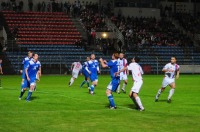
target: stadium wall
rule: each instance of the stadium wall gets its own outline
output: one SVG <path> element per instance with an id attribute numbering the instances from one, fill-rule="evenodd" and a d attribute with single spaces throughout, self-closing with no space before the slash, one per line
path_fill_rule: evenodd
<path id="1" fill-rule="evenodd" d="M 143 17 L 156 17 L 154 18 L 159 19 L 160 17 L 160 9 L 150 8 L 141 8 L 125 7 L 118 7 L 114 9 L 115 16 L 116 14 L 117 16 L 120 12 L 120 14 L 127 17 L 128 16 Z"/>

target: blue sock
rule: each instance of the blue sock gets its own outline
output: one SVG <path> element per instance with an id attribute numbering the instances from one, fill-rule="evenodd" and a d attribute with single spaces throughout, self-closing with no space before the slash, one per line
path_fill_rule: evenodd
<path id="1" fill-rule="evenodd" d="M 80 86 L 82 89 L 82 87 L 86 82 L 87 81 L 83 81 Z"/>
<path id="2" fill-rule="evenodd" d="M 89 81 L 85 81 L 87 82 L 87 86 L 89 87 L 90 86 Z"/>
<path id="3" fill-rule="evenodd" d="M 94 91 L 94 85 L 91 85 L 90 88 L 93 93 Z"/>
<path id="4" fill-rule="evenodd" d="M 26 99 L 27 101 L 31 101 L 30 100 L 32 94 L 32 91 L 30 90 L 29 89 L 28 95 Z"/>
<path id="5" fill-rule="evenodd" d="M 108 95 L 108 99 L 110 103 L 111 108 L 112 107 L 115 107 L 114 99 L 112 95 L 110 95 L 112 94 Z"/>

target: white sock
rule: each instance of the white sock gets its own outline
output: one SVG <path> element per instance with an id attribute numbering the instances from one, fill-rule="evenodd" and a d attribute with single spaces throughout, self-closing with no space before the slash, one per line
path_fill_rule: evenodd
<path id="1" fill-rule="evenodd" d="M 169 92 L 168 100 L 171 99 L 171 98 L 174 93 L 174 90 L 176 89 L 171 89 Z"/>
<path id="2" fill-rule="evenodd" d="M 124 82 L 122 89 L 125 90 L 125 88 L 127 84 L 125 83 Z"/>
<path id="3" fill-rule="evenodd" d="M 163 90 L 159 89 L 157 95 L 156 94 L 156 99 L 158 99 L 162 91 Z"/>
<path id="4" fill-rule="evenodd" d="M 139 97 L 136 97 L 135 99 L 140 108 L 140 109 L 144 109 L 144 108 L 141 101 Z"/>
<path id="5" fill-rule="evenodd" d="M 70 80 L 70 86 L 73 84 L 74 80 L 72 77 Z"/>
<path id="6" fill-rule="evenodd" d="M 117 92 L 120 92 L 120 85 L 118 85 Z"/>

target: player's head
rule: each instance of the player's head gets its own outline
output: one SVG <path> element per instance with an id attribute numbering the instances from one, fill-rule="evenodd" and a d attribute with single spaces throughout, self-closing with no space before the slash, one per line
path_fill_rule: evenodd
<path id="1" fill-rule="evenodd" d="M 91 57 L 90 57 L 93 61 L 95 58 L 95 54 L 91 54 Z"/>
<path id="2" fill-rule="evenodd" d="M 86 61 L 89 61 L 90 59 L 90 57 L 86 57 Z"/>
<path id="3" fill-rule="evenodd" d="M 124 54 L 122 53 L 120 53 L 119 56 L 120 59 L 123 59 L 124 58 Z"/>
<path id="4" fill-rule="evenodd" d="M 37 55 L 39 54 L 33 54 L 33 59 L 37 61 L 39 56 Z"/>
<path id="5" fill-rule="evenodd" d="M 140 58 L 136 56 L 136 57 L 133 58 L 132 61 L 133 62 L 139 63 L 140 59 Z"/>
<path id="6" fill-rule="evenodd" d="M 114 60 L 119 58 L 119 54 L 117 53 L 113 53 L 112 58 Z"/>
<path id="7" fill-rule="evenodd" d="M 174 64 L 175 64 L 177 59 L 175 58 L 177 57 L 173 56 L 171 58 L 171 63 Z"/>
<path id="8" fill-rule="evenodd" d="M 28 57 L 32 58 L 31 57 L 33 56 L 33 52 L 31 51 L 28 52 Z"/>

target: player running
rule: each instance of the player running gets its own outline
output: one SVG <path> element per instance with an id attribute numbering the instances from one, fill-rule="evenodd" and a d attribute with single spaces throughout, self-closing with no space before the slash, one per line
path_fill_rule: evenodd
<path id="1" fill-rule="evenodd" d="M 84 75 L 85 79 L 81 84 L 80 87 L 81 89 L 82 87 L 86 82 L 89 89 L 89 74 L 85 68 L 86 68 L 88 63 L 87 63 L 90 59 L 90 57 L 87 57 L 86 60 L 87 61 L 83 63 L 82 68 L 82 74 Z"/>
<path id="2" fill-rule="evenodd" d="M 125 90 L 128 80 L 127 76 L 128 70 L 126 70 L 120 73 L 120 83 L 121 83 L 122 80 L 124 82 L 122 88 L 123 93 L 126 93 L 126 90 Z M 128 64 L 126 59 L 124 58 L 124 54 L 122 53 L 119 54 L 119 59 L 118 60 L 120 64 L 120 70 L 124 68 L 125 66 L 126 68 Z M 120 84 L 119 85 L 117 91 L 118 94 L 120 94 Z"/>
<path id="3" fill-rule="evenodd" d="M 25 73 L 26 68 L 29 63 L 30 60 L 32 60 L 33 53 L 34 52 L 30 51 L 28 52 L 28 56 L 23 59 L 22 63 L 23 67 L 23 70 L 19 71 L 23 74 L 22 75 L 21 90 L 20 97 L 19 95 L 19 99 L 20 101 L 27 88 L 27 84 L 26 83 L 27 80 L 26 75 L 26 71 Z"/>
<path id="4" fill-rule="evenodd" d="M 140 61 L 139 57 L 135 57 L 132 59 L 132 63 L 129 64 L 129 66 L 125 67 L 121 70 L 118 73 L 122 72 L 128 69 L 128 70 L 132 72 L 132 77 L 134 81 L 134 84 L 131 90 L 129 95 L 130 97 L 133 101 L 136 106 L 136 108 L 140 111 L 144 111 L 144 108 L 141 101 L 139 96 L 138 95 L 143 84 L 143 80 L 142 77 L 143 71 L 141 67 L 138 63 Z"/>
<path id="5" fill-rule="evenodd" d="M 72 62 L 71 68 L 72 72 L 72 76 L 69 83 L 69 87 L 72 85 L 76 78 L 77 80 L 78 76 L 78 75 L 80 71 L 82 68 L 82 66 L 80 62 L 74 62 L 73 64 Z"/>
<path id="6" fill-rule="evenodd" d="M 162 87 L 159 89 L 157 94 L 155 98 L 156 103 L 157 102 L 161 93 L 165 90 L 165 88 L 169 85 L 171 88 L 169 92 L 169 94 L 167 102 L 170 103 L 171 103 L 171 98 L 174 93 L 176 85 L 175 84 L 175 75 L 177 80 L 178 78 L 179 80 L 180 69 L 179 71 L 180 66 L 177 64 L 176 63 L 177 60 L 176 57 L 172 56 L 174 57 L 171 57 L 171 63 L 166 64 L 162 70 L 165 74 L 165 76 L 162 83 Z"/>
<path id="7" fill-rule="evenodd" d="M 119 70 L 119 66 L 118 55 L 119 57 L 118 53 L 114 53 L 112 56 L 112 61 L 111 59 L 108 63 L 104 60 L 102 58 L 100 59 L 99 60 L 103 68 L 109 67 L 110 69 L 111 81 L 108 86 L 106 92 L 106 94 L 108 98 L 110 105 L 110 109 L 116 109 L 116 104 L 115 106 L 114 100 L 112 94 L 112 92 L 116 92 L 117 89 L 120 81 L 120 77 L 118 74 L 116 77 L 115 72 L 116 74 Z"/>
<path id="8" fill-rule="evenodd" d="M 91 60 L 88 61 L 87 63 L 88 63 L 86 68 L 85 68 L 89 74 L 91 82 L 92 82 L 92 84 L 89 89 L 89 92 L 92 96 L 94 93 L 95 86 L 97 86 L 98 82 L 98 76 L 97 72 L 100 73 L 99 67 L 99 63 L 95 58 L 95 54 L 91 54 Z"/>
<path id="9" fill-rule="evenodd" d="M 38 71 L 41 75 L 41 64 L 38 60 L 38 54 L 34 54 L 33 57 L 33 59 L 29 61 L 28 65 L 26 67 L 25 71 L 26 75 L 26 79 L 24 81 L 24 85 L 27 85 L 25 86 L 30 88 L 30 89 L 28 93 L 28 95 L 26 99 L 27 102 L 30 102 L 31 96 L 33 91 L 34 91 L 36 84 L 36 80 L 38 80 L 36 79 L 40 80 L 38 75 L 37 79 L 36 77 L 36 76 L 38 73 Z"/>

